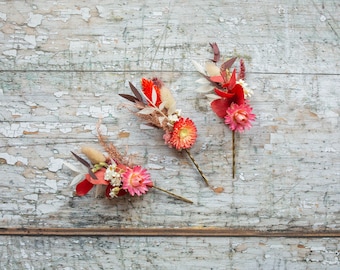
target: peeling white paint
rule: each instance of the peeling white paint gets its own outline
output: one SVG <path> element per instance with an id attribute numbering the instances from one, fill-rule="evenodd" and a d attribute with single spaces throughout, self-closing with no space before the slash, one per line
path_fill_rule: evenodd
<path id="1" fill-rule="evenodd" d="M 24 198 L 24 199 L 28 200 L 37 201 L 38 199 L 38 194 L 27 194 L 29 195 L 25 195 Z"/>
<path id="2" fill-rule="evenodd" d="M 150 169 L 153 170 L 160 170 L 164 169 L 164 166 L 163 166 L 156 164 L 150 163 L 146 166 Z"/>
<path id="3" fill-rule="evenodd" d="M 90 116 L 98 119 L 99 118 L 104 118 L 110 116 L 114 111 L 112 107 L 113 106 L 91 106 L 88 108 L 78 108 L 77 112 L 77 116 L 84 115 Z"/>
<path id="4" fill-rule="evenodd" d="M 108 9 L 107 9 L 102 6 L 97 5 L 96 8 L 99 14 L 99 17 L 105 18 L 108 11 Z"/>
<path id="5" fill-rule="evenodd" d="M 36 46 L 36 39 L 35 35 L 25 35 L 25 36 L 24 40 L 28 42 L 29 43 L 34 47 Z"/>
<path id="6" fill-rule="evenodd" d="M 49 159 L 48 170 L 52 172 L 56 172 L 61 169 L 62 169 L 63 164 L 63 160 L 61 159 L 55 159 L 54 157 L 50 157 Z"/>
<path id="7" fill-rule="evenodd" d="M 35 14 L 31 13 L 30 12 L 29 17 L 27 24 L 30 27 L 35 27 L 41 24 L 43 17 L 43 15 L 39 14 Z"/>
<path id="8" fill-rule="evenodd" d="M 84 21 L 85 20 L 87 22 L 88 22 L 91 16 L 90 12 L 90 8 L 85 8 L 87 7 L 83 8 L 80 9 L 81 15 Z"/>
<path id="9" fill-rule="evenodd" d="M 47 186 L 51 188 L 55 191 L 57 190 L 57 184 L 56 180 L 53 180 L 47 179 L 45 183 Z"/>
<path id="10" fill-rule="evenodd" d="M 53 202 L 41 204 L 38 204 L 37 208 L 37 212 L 41 212 L 38 214 L 46 214 L 54 212 L 56 212 L 60 209 L 59 208 L 65 203 L 61 201 L 53 201 Z"/>
<path id="11" fill-rule="evenodd" d="M 9 56 L 16 57 L 17 55 L 17 50 L 13 49 L 9 49 L 11 50 L 6 50 L 2 52 L 4 55 Z"/>
<path id="12" fill-rule="evenodd" d="M 2 12 L 0 12 L 0 19 L 3 19 L 1 20 L 6 21 L 7 19 L 7 14 Z"/>
<path id="13" fill-rule="evenodd" d="M 72 130 L 72 128 L 60 128 L 60 132 L 65 133 L 70 133 Z"/>
<path id="14" fill-rule="evenodd" d="M 0 158 L 1 158 L 5 159 L 7 164 L 11 165 L 15 165 L 18 162 L 20 162 L 26 165 L 28 164 L 28 162 L 27 158 L 21 157 L 20 156 L 18 157 L 11 155 L 10 155 L 7 153 L 0 153 Z"/>
<path id="15" fill-rule="evenodd" d="M 67 95 L 70 93 L 66 91 L 58 91 L 54 93 L 54 97 L 55 96 L 58 98 L 62 97 L 63 95 Z"/>

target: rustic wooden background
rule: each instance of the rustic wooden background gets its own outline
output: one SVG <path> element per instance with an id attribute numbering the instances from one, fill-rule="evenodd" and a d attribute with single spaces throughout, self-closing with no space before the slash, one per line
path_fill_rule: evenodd
<path id="1" fill-rule="evenodd" d="M 339 88 L 340 82 L 340 2 L 336 0 L 246 1 L 135 1 L 52 1 L 39 0 L 35 1 L 0 1 L 0 168 L 1 174 L 0 191 L 0 269 L 180 269 L 305 269 L 340 269 L 339 212 L 340 176 Z M 81 145 L 88 144 L 101 149 L 97 143 L 95 127 L 99 118 L 103 118 L 102 130 L 121 151 L 129 153 L 135 162 L 148 168 L 156 184 L 195 201 L 190 205 L 173 199 L 155 190 L 140 198 L 124 198 L 114 201 L 93 198 L 92 193 L 82 198 L 73 197 L 73 189 L 68 185 L 75 174 L 62 164 L 64 160 L 78 166 L 69 150 L 78 152 Z M 238 56 L 245 59 L 248 83 L 255 93 L 251 100 L 257 119 L 252 129 L 238 138 L 237 173 L 234 181 L 231 176 L 231 133 L 210 109 L 204 96 L 195 92 L 200 75 L 193 69 L 192 60 L 203 63 L 212 56 L 209 42 L 218 42 L 223 58 Z M 179 108 L 197 124 L 199 136 L 192 152 L 213 185 L 225 187 L 224 193 L 216 194 L 207 188 L 186 156 L 164 145 L 161 132 L 143 124 L 124 107 L 125 102 L 117 93 L 129 93 L 128 81 L 138 85 L 142 76 L 158 76 L 172 89 Z M 234 236 L 208 237 L 204 235 L 174 237 L 159 230 L 157 236 L 114 236 L 114 231 L 127 229 L 138 230 L 157 228 L 194 230 L 199 228 L 232 230 Z M 55 228 L 75 230 L 74 237 L 36 235 Z M 110 236 L 75 235 L 84 228 L 98 231 L 112 229 Z M 40 231 L 32 236 L 24 228 Z"/>

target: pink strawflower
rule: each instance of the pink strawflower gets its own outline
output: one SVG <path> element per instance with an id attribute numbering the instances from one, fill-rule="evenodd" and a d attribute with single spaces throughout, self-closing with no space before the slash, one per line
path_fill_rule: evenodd
<path id="1" fill-rule="evenodd" d="M 121 175 L 122 177 L 122 183 L 123 181 L 122 189 L 126 190 L 133 196 L 135 195 L 140 196 L 148 191 L 148 188 L 153 186 L 153 183 L 149 174 L 146 169 L 145 169 L 140 166 L 136 166 L 132 169 L 128 167 L 127 167 L 125 172 Z"/>
<path id="2" fill-rule="evenodd" d="M 256 116 L 252 112 L 252 108 L 246 103 L 240 104 L 240 105 L 233 103 L 232 103 L 230 107 L 227 109 L 227 113 L 225 117 L 225 123 L 229 126 L 232 131 L 237 131 L 241 133 L 246 129 L 250 129 L 252 125 L 251 126 L 251 121 L 254 121 Z"/>

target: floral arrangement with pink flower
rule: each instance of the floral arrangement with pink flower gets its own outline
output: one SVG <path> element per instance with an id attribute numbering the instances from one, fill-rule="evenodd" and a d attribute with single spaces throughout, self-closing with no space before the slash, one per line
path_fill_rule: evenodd
<path id="1" fill-rule="evenodd" d="M 89 162 L 72 152 L 73 156 L 86 167 L 85 173 L 66 161 L 64 164 L 71 169 L 79 173 L 73 180 L 71 185 L 76 185 L 75 192 L 76 196 L 85 196 L 92 188 L 96 186 L 98 191 L 103 190 L 99 187 L 104 187 L 105 189 L 104 193 L 107 198 L 111 199 L 126 195 L 135 196 L 141 196 L 146 193 L 152 188 L 159 190 L 185 202 L 192 203 L 192 201 L 155 185 L 148 171 L 144 168 L 138 165 L 131 165 L 118 151 L 112 143 L 108 144 L 105 141 L 98 128 L 98 138 L 100 143 L 103 147 L 105 149 L 106 155 L 99 151 L 91 147 L 85 146 L 81 148 L 81 152 L 88 158 Z"/>
<path id="2" fill-rule="evenodd" d="M 239 66 L 239 71 L 235 67 L 231 72 L 231 68 L 237 59 L 236 57 L 230 59 L 223 63 L 218 68 L 217 63 L 220 59 L 220 52 L 217 43 L 210 43 L 214 54 L 214 58 L 207 62 L 204 67 L 195 61 L 193 61 L 196 68 L 204 77 L 204 78 L 197 80 L 198 83 L 203 84 L 196 90 L 200 93 L 208 93 L 214 90 L 215 94 L 206 94 L 207 97 L 213 101 L 210 104 L 212 109 L 218 117 L 223 118 L 225 123 L 232 130 L 232 143 L 233 159 L 232 174 L 234 179 L 236 170 L 235 159 L 235 132 L 243 133 L 246 130 L 252 128 L 252 121 L 254 121 L 256 117 L 252 112 L 252 108 L 249 104 L 248 98 L 254 93 L 245 82 L 245 65 L 243 59 L 240 59 Z"/>
<path id="3" fill-rule="evenodd" d="M 151 79 L 141 78 L 141 92 L 130 82 L 129 85 L 134 95 L 120 94 L 120 96 L 134 103 L 134 106 L 139 110 L 136 114 L 138 117 L 144 120 L 149 124 L 158 128 L 163 129 L 164 133 L 163 138 L 166 144 L 170 147 L 172 147 L 179 151 L 185 151 L 195 166 L 202 177 L 206 185 L 218 193 L 223 191 L 222 187 L 214 188 L 211 187 L 208 180 L 191 154 L 189 150 L 194 144 L 196 142 L 197 134 L 197 129 L 194 123 L 190 118 L 184 117 L 181 114 L 181 110 L 176 108 L 176 102 L 169 90 L 160 79 L 156 78 Z"/>

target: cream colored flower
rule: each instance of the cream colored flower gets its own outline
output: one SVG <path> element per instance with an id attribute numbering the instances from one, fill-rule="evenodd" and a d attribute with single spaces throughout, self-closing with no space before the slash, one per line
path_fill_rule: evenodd
<path id="1" fill-rule="evenodd" d="M 112 186 L 120 186 L 121 182 L 121 175 L 116 170 L 117 167 L 115 163 L 109 165 L 105 172 L 104 179 L 110 182 Z"/>

